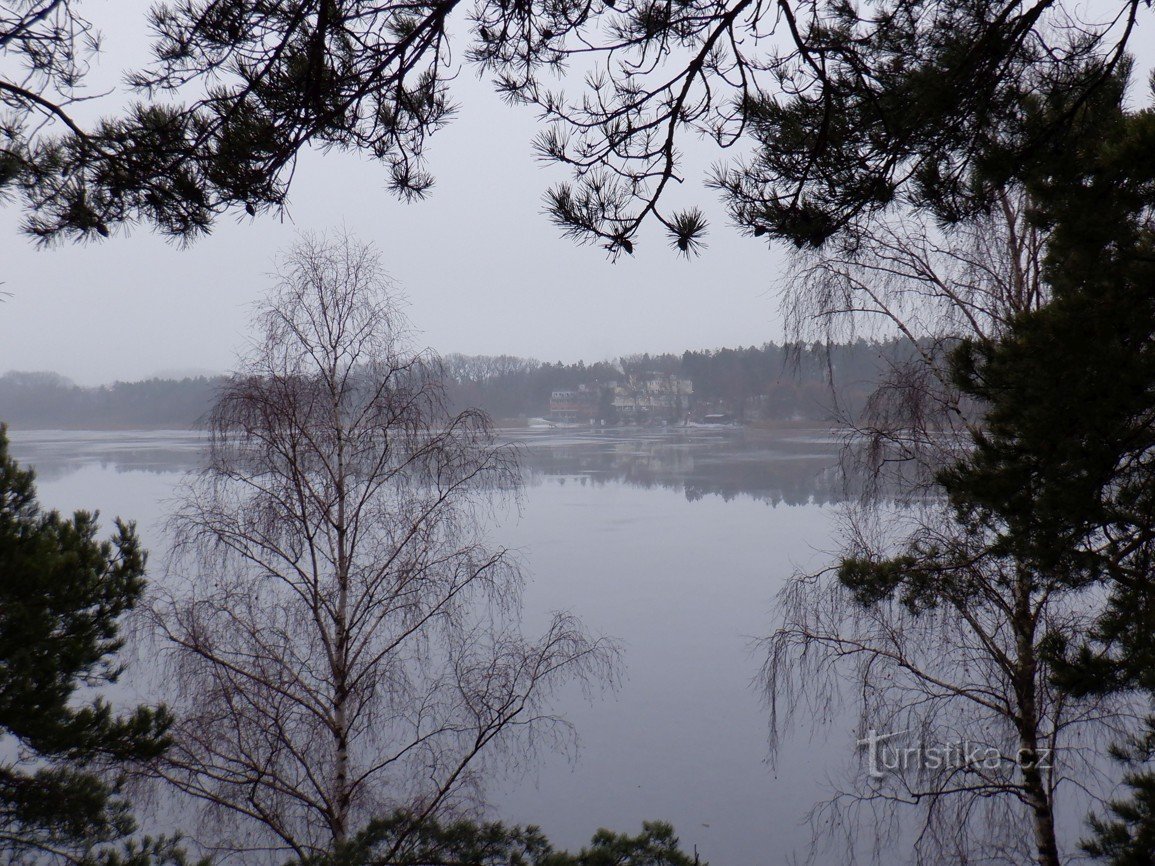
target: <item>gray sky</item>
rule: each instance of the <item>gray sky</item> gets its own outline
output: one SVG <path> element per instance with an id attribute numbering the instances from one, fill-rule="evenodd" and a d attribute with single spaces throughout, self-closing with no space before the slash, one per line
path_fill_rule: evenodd
<path id="1" fill-rule="evenodd" d="M 276 251 L 291 244 L 297 231 L 342 227 L 380 247 L 387 268 L 410 299 L 409 316 L 422 344 L 443 352 L 507 353 L 553 360 L 596 360 L 634 352 L 756 344 L 782 337 L 775 284 L 785 255 L 728 227 L 715 194 L 701 187 L 702 170 L 719 156 L 703 144 L 697 170 L 688 170 L 684 199 L 700 201 L 712 221 L 708 248 L 700 258 L 686 262 L 656 234 L 645 236 L 634 258 L 610 263 L 601 247 L 579 247 L 562 238 L 542 213 L 542 192 L 565 173 L 534 162 L 530 145 L 536 126 L 532 112 L 505 106 L 467 68 L 456 84 L 459 118 L 434 137 L 429 156 L 438 183 L 428 201 L 404 205 L 386 192 L 386 167 L 350 154 L 309 155 L 299 166 L 286 218 L 223 219 L 211 235 L 182 250 L 142 227 L 99 243 L 41 250 L 16 232 L 20 214 L 10 205 L 0 210 L 1 288 L 12 296 L 0 305 L 0 371 L 53 369 L 85 385 L 191 369 L 227 370 L 246 339 L 251 305 L 266 290 Z M 117 79 L 117 70 L 141 57 L 143 3 L 106 0 L 85 5 L 105 37 L 106 54 L 89 81 L 92 90 Z"/>
<path id="2" fill-rule="evenodd" d="M 142 227 L 97 244 L 40 250 L 18 233 L 16 208 L 0 208 L 0 290 L 12 295 L 0 305 L 0 371 L 49 369 L 85 385 L 187 370 L 227 370 L 246 341 L 251 305 L 266 289 L 276 253 L 291 244 L 297 231 L 341 227 L 378 246 L 388 269 L 410 299 L 409 315 L 421 343 L 440 351 L 531 356 L 546 360 L 599 360 L 625 354 L 755 344 L 783 338 L 777 297 L 786 252 L 738 234 L 728 225 L 716 195 L 701 186 L 704 169 L 721 156 L 709 146 L 687 140 L 686 188 L 674 191 L 680 203 L 700 203 L 712 222 L 708 250 L 687 263 L 655 233 L 644 236 L 635 256 L 610 263 L 601 247 L 579 247 L 562 238 L 541 212 L 542 192 L 566 173 L 535 163 L 530 143 L 537 127 L 531 111 L 506 107 L 467 67 L 453 87 L 461 115 L 434 138 L 428 155 L 438 182 L 429 200 L 407 206 L 386 192 L 386 168 L 356 155 L 307 155 L 299 166 L 286 219 L 223 219 L 211 235 L 182 250 Z M 121 70 L 146 60 L 145 0 L 89 0 L 84 7 L 102 32 L 106 51 L 88 82 L 93 91 L 118 83 Z M 1155 55 L 1149 16 L 1143 16 L 1131 44 L 1139 59 L 1132 101 L 1148 101 L 1142 87 Z M 1085 4 L 1090 18 L 1101 4 Z"/>

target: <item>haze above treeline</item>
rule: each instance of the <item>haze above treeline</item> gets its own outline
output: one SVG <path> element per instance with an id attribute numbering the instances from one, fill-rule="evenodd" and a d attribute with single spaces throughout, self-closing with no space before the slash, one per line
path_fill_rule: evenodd
<path id="1" fill-rule="evenodd" d="M 826 422 L 837 412 L 858 412 L 888 366 L 911 351 L 909 345 L 896 341 L 874 342 L 859 339 L 851 344 L 792 343 L 659 354 L 641 354 L 592 363 L 552 363 L 512 356 L 444 355 L 447 397 L 453 408 L 480 407 L 500 423 L 513 425 L 548 414 L 551 396 L 556 390 L 603 386 L 611 382 L 641 381 L 652 375 L 686 378 L 694 384 L 689 414 L 725 413 L 742 422 Z M 84 387 L 54 372 L 10 371 L 0 376 L 0 419 L 15 429 L 190 429 L 200 424 L 224 376 L 155 377 L 139 381 Z"/>

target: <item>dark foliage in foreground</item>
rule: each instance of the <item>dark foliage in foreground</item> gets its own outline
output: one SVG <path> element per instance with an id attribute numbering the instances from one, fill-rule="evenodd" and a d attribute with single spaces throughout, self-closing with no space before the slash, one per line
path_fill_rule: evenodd
<path id="1" fill-rule="evenodd" d="M 98 30 L 71 0 L 28 0 L 0 7 L 0 55 L 15 72 L 0 76 L 0 191 L 21 199 L 27 232 L 40 239 L 108 237 L 118 226 L 143 223 L 183 241 L 206 233 L 224 213 L 255 215 L 285 207 L 299 156 L 311 148 L 363 152 L 382 164 L 382 184 L 406 200 L 427 195 L 434 182 L 424 156 L 429 138 L 453 118 L 452 88 L 463 58 L 511 103 L 532 107 L 542 117 L 536 152 L 574 177 L 547 193 L 547 212 L 565 235 L 605 246 L 613 255 L 634 253 L 645 223 L 655 223 L 677 253 L 700 250 L 708 227 L 699 207 L 680 199 L 685 141 L 703 137 L 721 152 L 740 143 L 753 144 L 751 158 L 720 167 L 711 175 L 740 229 L 814 246 L 893 205 L 916 207 L 950 221 L 988 205 L 991 191 L 1029 167 L 1041 144 L 1066 138 L 1074 113 L 1052 113 L 1046 127 L 1033 126 L 1023 96 L 1064 97 L 1076 108 L 1109 81 L 1149 4 L 1136 0 L 1103 3 L 1101 16 L 1055 0 L 886 0 L 868 5 L 832 0 L 687 0 L 675 4 L 640 0 L 420 0 L 259 0 L 186 0 L 158 3 L 148 13 L 154 45 L 114 99 L 118 112 L 87 123 L 76 110 L 88 65 L 101 51 Z M 554 74 L 572 65 L 589 76 L 559 84 Z"/>
<path id="2" fill-rule="evenodd" d="M 16 861 L 31 855 L 89 856 L 92 862 L 177 856 L 170 842 L 149 840 L 117 853 L 101 853 L 98 846 L 126 838 L 135 828 L 122 788 L 123 767 L 157 757 L 166 747 L 170 719 L 164 710 L 140 706 L 119 714 L 104 698 L 85 699 L 84 691 L 115 683 L 122 670 L 115 657 L 122 644 L 119 620 L 135 606 L 143 590 L 145 557 L 132 525 L 118 521 L 115 535 L 108 541 L 97 540 L 97 515 L 78 511 L 71 518 L 41 508 L 37 501 L 33 474 L 10 459 L 5 428 L 0 425 L 0 731 L 8 757 L 0 763 L 0 850 Z"/>
<path id="3" fill-rule="evenodd" d="M 555 850 L 538 828 L 510 826 L 500 823 L 478 823 L 469 821 L 439 822 L 431 819 L 416 824 L 404 812 L 374 821 L 333 854 L 295 861 L 289 866 L 699 866 L 698 854 L 689 855 L 682 850 L 671 826 L 662 822 L 644 822 L 642 832 L 634 836 L 599 829 L 588 845 L 575 854 Z"/>
<path id="4" fill-rule="evenodd" d="M 955 386 L 985 409 L 981 425 L 971 429 L 972 450 L 937 476 L 968 539 L 984 541 L 981 552 L 928 545 L 885 561 L 850 560 L 839 575 L 864 605 L 897 598 L 916 611 L 936 608 L 945 598 L 964 598 L 979 587 L 968 578 L 978 558 L 1005 563 L 1005 579 L 1043 580 L 1048 593 L 1102 587 L 1108 601 L 1089 634 L 1049 633 L 1043 647 L 1059 686 L 1077 695 L 1155 691 L 1155 342 L 1155 111 L 1125 112 L 1123 102 L 1127 76 L 1124 71 L 1090 100 L 1075 105 L 1060 100 L 1038 111 L 1040 124 L 1053 112 L 1073 118 L 1068 146 L 1041 150 L 1025 177 L 1034 205 L 1033 219 L 1049 233 L 1045 274 L 1054 300 L 1016 318 L 999 338 L 965 340 L 953 354 Z M 1129 764 L 1129 797 L 1112 803 L 1107 816 L 1093 817 L 1085 851 L 1116 865 L 1153 862 L 1155 784 L 1148 731 L 1117 750 Z M 1019 753 L 1023 778 L 1043 791 L 1030 743 Z M 1053 832 L 1040 845 L 1040 862 L 1059 863 Z"/>

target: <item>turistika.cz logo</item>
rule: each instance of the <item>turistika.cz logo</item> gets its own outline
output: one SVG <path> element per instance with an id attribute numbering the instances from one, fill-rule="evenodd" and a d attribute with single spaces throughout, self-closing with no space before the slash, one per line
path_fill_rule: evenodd
<path id="1" fill-rule="evenodd" d="M 964 739 L 948 741 L 932 745 L 921 743 L 903 746 L 898 739 L 908 734 L 910 730 L 882 733 L 869 728 L 865 736 L 857 740 L 857 744 L 865 753 L 869 777 L 880 779 L 890 774 L 901 775 L 911 771 L 959 768 L 969 768 L 995 771 L 1009 764 L 1021 769 L 1050 769 L 1051 750 L 1041 748 L 1037 750 L 1022 749 L 1012 758 L 993 746 L 974 743 Z"/>

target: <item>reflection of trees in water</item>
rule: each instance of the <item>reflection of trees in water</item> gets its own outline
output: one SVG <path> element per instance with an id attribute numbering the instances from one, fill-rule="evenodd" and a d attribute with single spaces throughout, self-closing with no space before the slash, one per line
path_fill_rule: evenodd
<path id="1" fill-rule="evenodd" d="M 157 474 L 181 473 L 197 467 L 204 444 L 203 438 L 195 433 L 128 432 L 123 434 L 109 433 L 89 434 L 13 431 L 12 436 L 12 452 L 23 462 L 33 467 L 40 481 L 51 482 L 63 479 L 85 468 L 94 466 L 107 471 L 122 472 L 143 472 Z"/>
<path id="2" fill-rule="evenodd" d="M 698 430 L 552 431 L 519 431 L 510 437 L 521 442 L 527 483 L 539 484 L 551 479 L 572 479 L 595 485 L 622 483 L 641 488 L 660 488 L 683 492 L 689 502 L 716 495 L 727 501 L 744 495 L 774 505 L 824 504 L 846 500 L 846 478 L 838 472 L 841 444 L 819 434 L 805 431 Z M 182 473 L 196 467 L 204 442 L 196 433 L 135 432 L 94 434 L 18 432 L 13 435 L 13 454 L 35 468 L 42 481 L 58 481 L 90 465 L 115 472 Z"/>
<path id="3" fill-rule="evenodd" d="M 578 477 L 583 484 L 623 483 L 643 488 L 661 488 L 682 491 L 689 502 L 716 495 L 727 501 L 743 495 L 775 505 L 823 504 L 843 499 L 844 482 L 838 471 L 839 445 L 797 432 L 791 434 L 742 431 L 712 434 L 681 432 L 622 435 L 606 431 L 564 438 L 552 438 L 547 434 L 529 437 L 524 450 L 530 483 L 544 483 L 547 479 Z"/>

